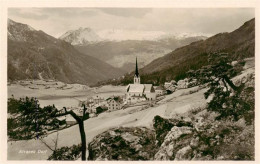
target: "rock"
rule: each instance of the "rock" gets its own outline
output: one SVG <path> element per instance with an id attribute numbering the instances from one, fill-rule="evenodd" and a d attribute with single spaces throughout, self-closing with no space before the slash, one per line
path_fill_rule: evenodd
<path id="1" fill-rule="evenodd" d="M 139 137 L 132 135 L 129 133 L 127 132 L 121 135 L 124 140 L 130 143 L 137 142 L 139 141 Z"/>
<path id="2" fill-rule="evenodd" d="M 175 156 L 175 159 L 173 160 L 190 160 L 192 156 L 192 148 L 189 146 L 185 146 L 187 147 L 184 147 L 177 152 Z"/>
<path id="3" fill-rule="evenodd" d="M 199 132 L 199 131 L 203 131 L 204 129 L 205 122 L 203 120 L 205 119 L 202 117 L 197 117 L 195 122 L 194 125 L 195 129 Z"/>
<path id="4" fill-rule="evenodd" d="M 174 126 L 180 127 L 184 126 L 193 127 L 191 120 L 186 118 L 176 117 L 172 119 L 165 119 L 159 116 L 155 116 L 153 122 L 153 126 L 155 130 L 156 134 L 156 138 L 158 141 L 158 145 L 161 145 L 164 139 L 167 134 L 171 129 Z"/>
<path id="5" fill-rule="evenodd" d="M 193 138 L 190 143 L 191 148 L 193 148 L 193 149 L 198 147 L 199 145 L 199 137 L 195 137 L 197 138 Z"/>
<path id="6" fill-rule="evenodd" d="M 198 149 L 200 151 L 205 151 L 210 147 L 208 145 L 204 144 L 203 144 L 199 146 Z"/>
<path id="7" fill-rule="evenodd" d="M 170 157 L 172 156 L 168 156 L 166 152 L 164 151 L 166 150 L 160 149 L 155 155 L 154 160 L 159 160 L 163 161 L 170 160 Z"/>
<path id="8" fill-rule="evenodd" d="M 182 135 L 191 134 L 192 134 L 192 128 L 190 127 L 180 127 L 174 126 L 171 130 L 172 134 L 171 132 L 169 136 L 168 136 L 167 134 L 166 138 L 168 137 L 176 140 L 177 139 Z"/>
<path id="9" fill-rule="evenodd" d="M 166 136 L 163 143 L 161 145 L 158 152 L 155 155 L 154 159 L 157 160 L 173 160 L 175 157 L 176 152 L 181 149 L 184 147 L 189 146 L 190 142 L 190 141 L 192 138 L 193 128 L 191 127 L 184 126 L 180 127 L 174 126 L 169 132 Z"/>
<path id="10" fill-rule="evenodd" d="M 231 64 L 233 66 L 234 66 L 239 62 L 237 61 L 232 61 Z"/>
<path id="11" fill-rule="evenodd" d="M 157 152 L 158 148 L 155 143 L 156 139 L 155 138 L 155 132 L 149 129 L 145 128 L 130 128 L 123 127 L 119 128 L 114 128 L 102 133 L 94 138 L 89 144 L 88 148 L 89 150 L 89 160 L 148 160 L 153 159 L 155 153 Z"/>
<path id="12" fill-rule="evenodd" d="M 109 130 L 109 134 L 112 136 L 116 136 L 116 133 L 115 132 L 111 130 L 110 132 Z"/>
<path id="13" fill-rule="evenodd" d="M 248 71 L 250 72 L 245 72 L 238 76 L 233 79 L 232 80 L 236 86 L 240 86 L 241 84 L 245 84 L 246 87 L 254 87 L 255 75 L 254 71 Z"/>
<path id="14" fill-rule="evenodd" d="M 171 157 L 173 155 L 173 151 L 172 151 L 174 148 L 174 143 L 172 142 L 168 145 L 168 149 L 166 149 L 166 152 L 169 157 Z"/>
<path id="15" fill-rule="evenodd" d="M 239 127 L 244 127 L 242 128 L 246 127 L 246 122 L 244 118 L 239 119 L 236 123 L 235 121 L 235 125 Z"/>
<path id="16" fill-rule="evenodd" d="M 225 159 L 224 156 L 219 156 L 218 155 L 217 160 L 224 160 Z"/>
<path id="17" fill-rule="evenodd" d="M 136 151 L 137 151 L 141 150 L 142 146 L 143 145 L 137 144 L 136 144 L 132 147 L 134 147 Z"/>

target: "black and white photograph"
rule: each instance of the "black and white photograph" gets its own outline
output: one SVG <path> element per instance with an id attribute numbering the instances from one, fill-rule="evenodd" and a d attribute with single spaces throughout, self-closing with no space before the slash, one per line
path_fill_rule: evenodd
<path id="1" fill-rule="evenodd" d="M 169 7 L 124 7 L 52 6 L 23 7 L 8 6 L 6 18 L 1 20 L 6 22 L 6 58 L 2 58 L 6 63 L 6 97 L 3 101 L 6 105 L 5 114 L 5 140 L 7 161 L 167 161 L 255 161 L 257 157 L 256 152 L 256 112 L 255 98 L 256 84 L 255 80 L 256 44 L 256 8 L 252 7 Z"/>

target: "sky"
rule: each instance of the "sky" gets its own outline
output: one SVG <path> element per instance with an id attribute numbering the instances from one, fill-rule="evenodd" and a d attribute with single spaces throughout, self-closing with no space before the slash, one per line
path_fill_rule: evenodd
<path id="1" fill-rule="evenodd" d="M 74 30 L 80 27 L 87 27 L 92 29 L 97 32 L 110 29 L 130 31 L 128 30 L 137 31 L 157 31 L 167 33 L 198 33 L 208 35 L 213 35 L 222 32 L 230 32 L 238 28 L 245 22 L 255 17 L 255 12 L 253 8 L 8 8 L 8 18 L 21 23 L 27 24 L 37 30 L 41 30 L 57 38 L 69 30 Z"/>

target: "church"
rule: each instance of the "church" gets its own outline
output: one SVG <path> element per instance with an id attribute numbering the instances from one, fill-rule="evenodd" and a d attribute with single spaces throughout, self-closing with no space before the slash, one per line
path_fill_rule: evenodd
<path id="1" fill-rule="evenodd" d="M 141 81 L 140 76 L 138 70 L 137 57 L 136 59 L 136 65 L 134 79 L 134 84 L 129 84 L 126 89 L 126 99 L 127 103 L 135 103 L 145 101 L 152 101 L 156 100 L 156 95 L 155 90 L 152 84 L 141 84 Z"/>

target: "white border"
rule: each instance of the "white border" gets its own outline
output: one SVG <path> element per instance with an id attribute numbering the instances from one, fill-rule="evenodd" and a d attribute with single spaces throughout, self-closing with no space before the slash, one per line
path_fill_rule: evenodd
<path id="1" fill-rule="evenodd" d="M 68 162 L 64 161 L 51 162 L 49 161 L 7 161 L 7 92 L 7 25 L 7 9 L 10 7 L 122 7 L 151 8 L 237 8 L 246 7 L 255 8 L 256 32 L 255 50 L 256 72 L 256 104 L 255 117 L 256 115 L 255 124 L 255 128 L 256 134 L 255 138 L 256 142 L 255 143 L 256 147 L 255 152 L 255 161 L 195 161 L 196 162 L 191 161 L 191 163 L 260 163 L 260 135 L 259 133 L 260 129 L 258 125 L 260 125 L 260 112 L 258 111 L 259 103 L 260 97 L 259 99 L 260 85 L 259 72 L 260 68 L 259 61 L 260 44 L 259 37 L 260 21 L 259 23 L 260 11 L 260 5 L 259 1 L 255 0 L 0 0 L 1 17 L 0 18 L 1 25 L 0 32 L 1 33 L 0 38 L 1 42 L 0 47 L 0 109 L 1 112 L 0 117 L 0 161 L 4 163 L 17 163 L 21 164 L 26 163 L 47 163 Z M 160 163 L 190 163 L 190 161 L 184 161 L 180 162 L 174 161 L 164 161 Z M 143 163 L 158 163 L 158 161 L 152 161 L 150 162 L 140 162 Z M 88 163 L 104 163 L 102 162 L 96 162 L 85 161 Z M 122 161 L 116 163 L 127 163 Z M 110 161 L 105 163 L 115 163 Z M 81 162 L 79 161 L 73 161 L 76 162 Z"/>

